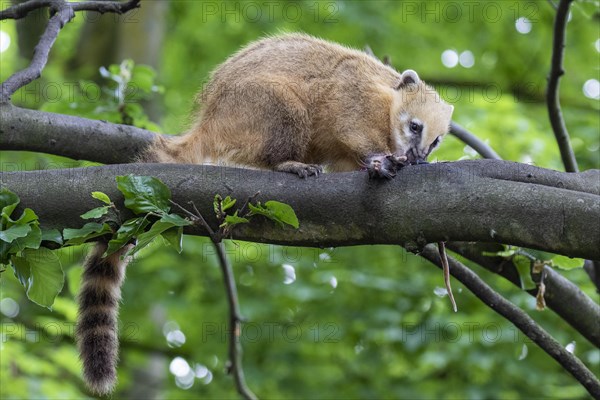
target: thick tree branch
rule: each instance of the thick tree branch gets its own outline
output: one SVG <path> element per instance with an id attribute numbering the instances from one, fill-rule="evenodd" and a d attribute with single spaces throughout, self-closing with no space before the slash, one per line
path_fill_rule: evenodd
<path id="1" fill-rule="evenodd" d="M 489 307 L 510 321 L 520 330 L 555 360 L 584 386 L 593 397 L 600 398 L 600 383 L 594 374 L 576 357 L 568 351 L 523 311 L 496 292 L 468 268 L 453 258 L 449 258 L 451 274 L 456 278 Z M 441 268 L 441 264 L 435 246 L 431 245 L 425 247 L 421 255 L 437 266 Z"/>
<path id="2" fill-rule="evenodd" d="M 563 59 L 566 35 L 566 26 L 569 14 L 570 3 L 574 0 L 560 0 L 557 10 L 554 26 L 553 46 L 550 72 L 548 80 L 547 97 L 547 104 L 550 122 L 556 138 L 560 151 L 563 163 L 567 172 L 578 172 L 578 168 L 574 153 L 570 143 L 569 134 L 565 124 L 560 105 L 559 96 L 559 81 L 564 72 L 562 64 Z"/>
<path id="3" fill-rule="evenodd" d="M 545 275 L 544 280 L 546 287 L 545 297 L 546 305 L 593 344 L 600 348 L 600 331 L 598 324 L 600 320 L 600 306 L 597 304 L 574 284 L 563 276 L 549 267 L 544 267 Z M 462 242 L 449 242 L 446 247 L 451 250 L 487 269 L 502 276 L 518 287 L 522 289 L 521 279 L 511 260 L 500 257 L 491 257 L 483 255 L 484 252 L 496 252 L 502 250 L 501 245 L 478 243 L 473 244 Z M 538 290 L 534 289 L 525 291 L 535 298 Z"/>
<path id="4" fill-rule="evenodd" d="M 476 136 L 455 122 L 451 122 L 450 133 L 466 144 L 472 148 L 479 154 L 483 157 L 487 159 L 493 159 L 500 160 L 502 159 L 491 147 Z"/>
<path id="5" fill-rule="evenodd" d="M 75 169 L 4 173 L 0 175 L 0 183 L 14 191 L 21 197 L 21 207 L 31 207 L 38 213 L 43 226 L 56 228 L 75 227 L 82 225 L 79 215 L 98 205 L 89 193 L 99 190 L 109 194 L 114 199 L 123 198 L 116 189 L 115 176 L 128 174 L 157 176 L 173 190 L 173 200 L 180 204 L 193 201 L 214 229 L 218 225 L 211 212 L 214 194 L 244 199 L 260 191 L 259 201 L 274 199 L 288 203 L 296 210 L 301 223 L 300 230 L 283 229 L 268 223 L 251 224 L 236 231 L 236 237 L 243 240 L 300 246 L 321 247 L 364 244 L 400 244 L 417 249 L 427 243 L 444 240 L 497 242 L 535 248 L 577 257 L 600 259 L 600 227 L 588 221 L 600 219 L 600 171 L 567 174 L 526 165 L 492 160 L 477 160 L 404 167 L 395 179 L 384 182 L 369 180 L 362 172 L 325 174 L 316 179 L 300 179 L 292 174 L 197 165 L 135 164 Z M 198 228 L 188 233 L 207 235 L 205 231 Z"/>
<path id="6" fill-rule="evenodd" d="M 107 164 L 128 163 L 133 161 L 156 137 L 155 133 L 131 126 L 114 124 L 102 121 L 20 108 L 8 104 L 0 105 L 0 150 L 16 150 L 33 151 L 58 155 L 72 158 L 78 160 L 86 160 L 99 162 Z"/>

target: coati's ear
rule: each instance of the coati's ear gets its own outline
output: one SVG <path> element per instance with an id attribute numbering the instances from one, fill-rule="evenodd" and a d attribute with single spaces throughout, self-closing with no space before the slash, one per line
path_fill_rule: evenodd
<path id="1" fill-rule="evenodd" d="M 396 87 L 397 90 L 407 85 L 413 84 L 417 84 L 421 81 L 416 71 L 410 69 L 405 71 L 401 74 L 401 76 L 400 81 Z"/>

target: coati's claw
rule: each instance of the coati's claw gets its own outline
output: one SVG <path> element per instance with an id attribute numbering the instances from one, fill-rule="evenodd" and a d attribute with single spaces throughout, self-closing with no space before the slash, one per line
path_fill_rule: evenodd
<path id="1" fill-rule="evenodd" d="M 306 164 L 298 162 L 292 161 L 282 163 L 275 168 L 277 171 L 293 173 L 297 174 L 299 177 L 304 179 L 310 176 L 318 177 L 319 174 L 323 172 L 323 166 L 316 164 Z"/>
<path id="2" fill-rule="evenodd" d="M 366 168 L 370 179 L 379 179 L 383 178 L 390 179 L 395 177 L 397 170 L 404 166 L 407 159 L 405 156 L 384 155 L 380 154 L 381 155 L 374 155 L 368 158 L 366 164 Z"/>

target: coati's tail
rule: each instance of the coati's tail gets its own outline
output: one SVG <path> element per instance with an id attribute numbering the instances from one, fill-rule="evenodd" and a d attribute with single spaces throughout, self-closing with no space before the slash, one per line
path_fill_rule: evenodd
<path id="1" fill-rule="evenodd" d="M 118 358 L 118 335 L 117 320 L 119 303 L 121 296 L 121 285 L 124 278 L 127 261 L 121 259 L 129 248 L 128 246 L 105 258 L 101 258 L 107 247 L 106 243 L 98 243 L 85 262 L 79 298 L 79 312 L 77 326 L 75 334 L 83 364 L 84 379 L 91 390 L 96 394 L 103 395 L 111 392 L 116 384 L 116 366 Z"/>

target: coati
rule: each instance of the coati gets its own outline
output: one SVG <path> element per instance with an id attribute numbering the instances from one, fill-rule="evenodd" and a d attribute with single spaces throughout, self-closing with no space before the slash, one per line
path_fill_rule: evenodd
<path id="1" fill-rule="evenodd" d="M 188 134 L 168 140 L 160 138 L 139 158 L 143 162 L 210 164 L 229 165 L 289 172 L 304 178 L 318 175 L 325 168 L 329 171 L 349 171 L 365 168 L 371 178 L 391 178 L 399 166 L 423 162 L 438 145 L 448 130 L 454 108 L 442 100 L 435 90 L 423 83 L 415 71 L 409 70 L 400 73 L 366 53 L 303 34 L 287 34 L 263 39 L 253 43 L 233 55 L 214 71 L 208 84 L 199 95 L 200 111 Z M 108 259 L 101 259 L 104 244 L 99 246 L 86 263 L 80 302 L 80 312 L 77 335 L 84 366 L 84 375 L 92 390 L 103 395 L 111 391 L 115 383 L 117 347 L 116 315 L 125 262 L 118 258 L 124 251 Z"/>

